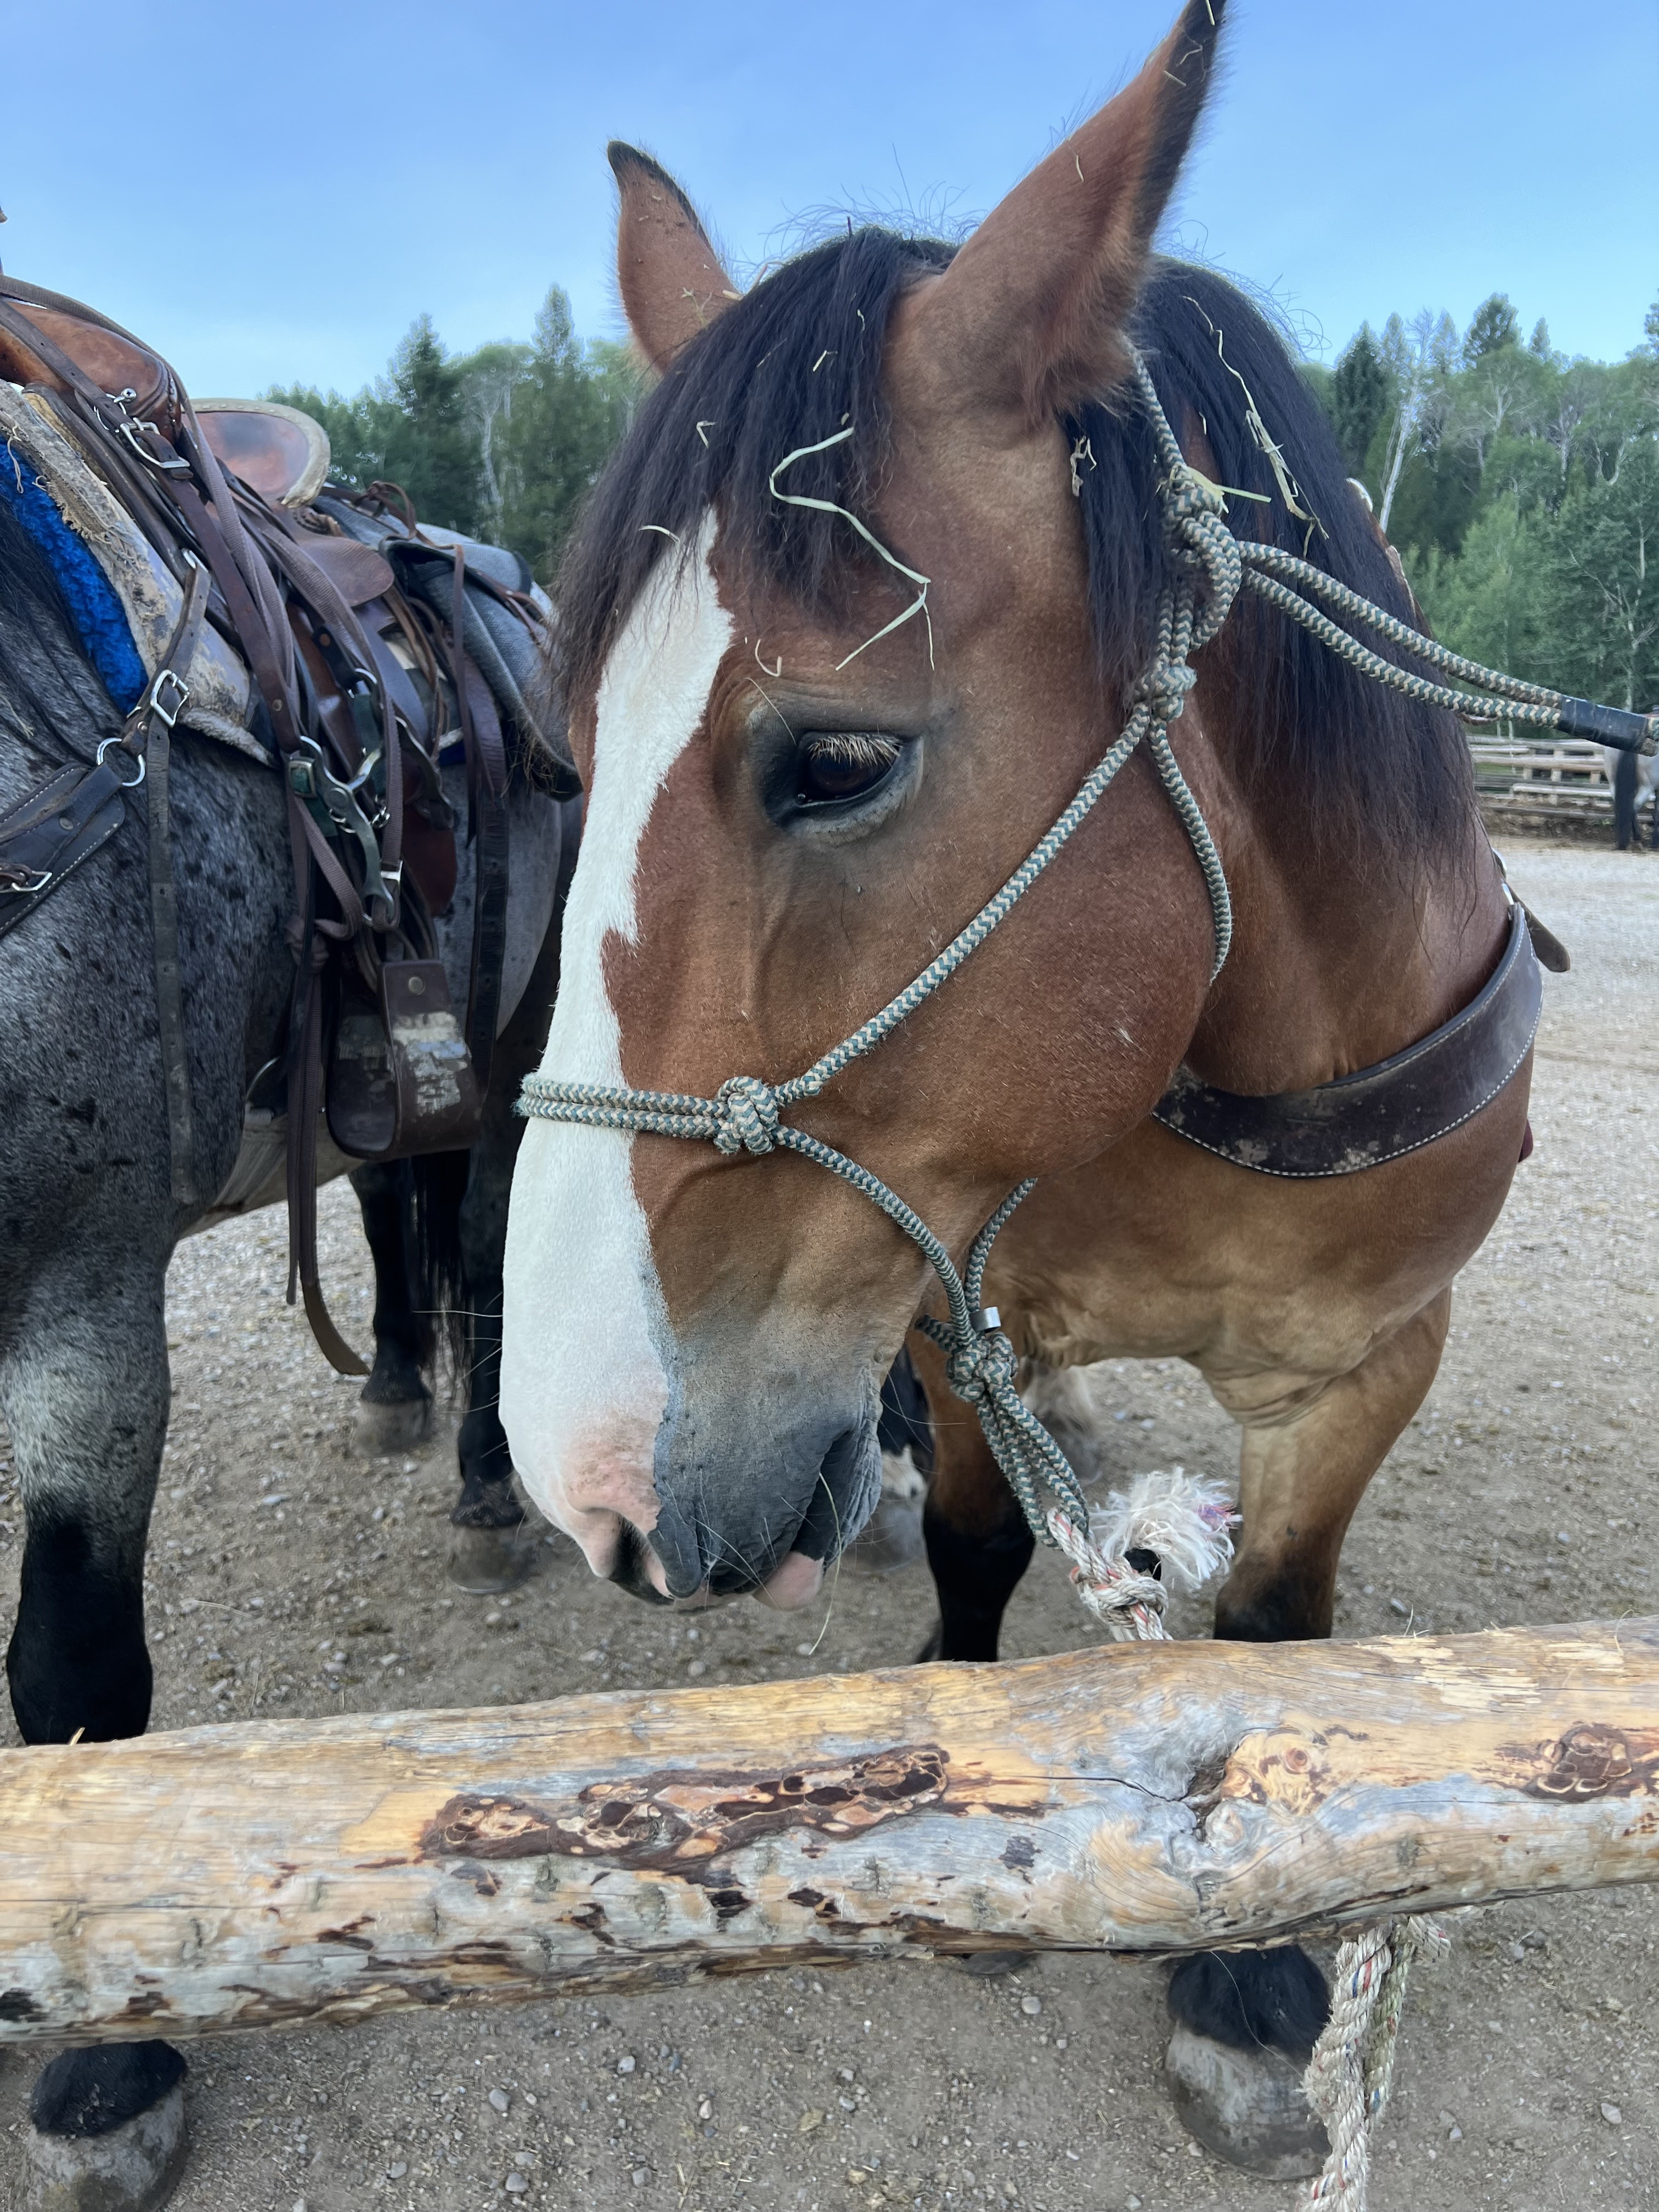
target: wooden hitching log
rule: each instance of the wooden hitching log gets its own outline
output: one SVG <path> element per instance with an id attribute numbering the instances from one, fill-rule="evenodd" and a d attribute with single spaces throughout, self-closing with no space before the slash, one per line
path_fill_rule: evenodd
<path id="1" fill-rule="evenodd" d="M 674 1984 L 700 1974 L 991 1946 L 1165 1953 L 1278 1939 L 1389 1911 L 1659 1878 L 1659 1620 L 1340 1644 L 1114 1646 L 1015 1665 L 928 1667 L 836 1680 L 581 1697 L 537 1707 L 212 1726 L 125 1743 L 0 1753 L 0 2037 L 11 2040 L 174 2037 L 426 2006 Z"/>

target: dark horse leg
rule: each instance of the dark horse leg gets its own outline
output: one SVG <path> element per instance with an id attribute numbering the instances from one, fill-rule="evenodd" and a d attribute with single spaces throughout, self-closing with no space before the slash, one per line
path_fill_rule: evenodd
<path id="1" fill-rule="evenodd" d="M 520 1071 L 509 1071 L 511 1090 L 493 1080 L 483 1130 L 471 1151 L 368 1166 L 352 1174 L 375 1269 L 374 1365 L 362 1396 L 356 1435 L 364 1449 L 390 1453 L 409 1449 L 430 1432 L 431 1376 L 438 1342 L 447 1337 L 456 1367 L 464 1413 L 457 1443 L 462 1489 L 452 1515 L 449 1575 L 463 1588 L 483 1594 L 511 1587 L 528 1571 L 533 1551 L 518 1540 L 525 1516 L 514 1494 L 510 1459 L 497 1411 L 502 1256 L 513 1159 L 520 1125 L 509 1109 Z"/>
<path id="2" fill-rule="evenodd" d="M 1620 851 L 1628 850 L 1637 839 L 1636 808 L 1637 805 L 1637 761 L 1634 754 L 1626 752 L 1620 755 L 1613 777 L 1614 811 L 1615 846 Z M 1656 809 L 1656 822 L 1659 823 L 1659 809 Z"/>
<path id="3" fill-rule="evenodd" d="M 976 1414 L 947 1385 L 943 1353 L 931 1340 L 914 1333 L 907 1343 L 933 1417 L 933 1471 L 923 1511 L 923 1534 L 939 1607 L 939 1620 L 918 1656 L 921 1660 L 979 1661 L 996 1659 L 1003 1611 L 1035 1553 L 1035 1538 L 987 1443 Z"/>
<path id="4" fill-rule="evenodd" d="M 527 1571 L 533 1553 L 521 1540 L 522 1510 L 514 1492 L 510 1452 L 499 1411 L 503 1265 L 508 1203 L 514 1162 L 525 1125 L 514 1109 L 524 1078 L 538 1066 L 544 1050 L 558 980 L 559 936 L 577 845 L 574 810 L 570 813 L 551 920 L 531 977 L 497 1044 L 483 1124 L 473 1150 L 459 1222 L 468 1409 L 458 1438 L 462 1491 L 453 1512 L 450 1572 L 463 1586 L 483 1591 L 508 1587 Z"/>
<path id="5" fill-rule="evenodd" d="M 13 1711 L 25 1741 L 106 1741 L 143 1734 L 149 1716 L 153 1674 L 145 1641 L 143 1574 L 147 1532 L 166 1433 L 169 1395 L 163 1310 L 165 1256 L 81 1245 L 33 1273 L 27 1303 L 0 1355 L 0 1406 L 13 1442 L 27 1527 L 17 1613 L 6 1657 Z M 181 2169 L 185 2146 L 181 2054 L 160 2039 L 64 2053 L 46 2065 L 31 2094 L 29 2158 L 45 2202 L 71 2204 L 159 2204 Z"/>
<path id="6" fill-rule="evenodd" d="M 510 1111 L 519 1078 L 515 1070 L 509 1087 L 493 1082 L 484 1125 L 473 1152 L 459 1225 L 465 1303 L 466 1413 L 458 1437 L 461 1492 L 451 1515 L 450 1573 L 467 1589 L 486 1591 L 508 1588 L 528 1572 L 534 1550 L 520 1537 L 524 1514 L 514 1491 L 512 1461 L 499 1412 L 502 1270 L 507 1205 L 514 1160 L 523 1125 Z"/>
<path id="7" fill-rule="evenodd" d="M 414 1164 L 398 1161 L 362 1166 L 350 1174 L 375 1272 L 374 1363 L 362 1393 L 355 1431 L 359 1447 L 374 1453 L 392 1454 L 410 1449 L 430 1434 L 432 1399 L 427 1378 L 435 1342 L 432 1313 L 422 1310 L 416 1280 Z"/>

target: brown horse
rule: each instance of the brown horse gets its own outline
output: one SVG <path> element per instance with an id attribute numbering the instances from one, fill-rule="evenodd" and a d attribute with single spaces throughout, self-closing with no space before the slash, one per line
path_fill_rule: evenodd
<path id="1" fill-rule="evenodd" d="M 733 1073 L 793 1076 L 904 987 L 1019 863 L 1124 725 L 1169 567 L 1156 445 L 1129 379 L 1138 347 L 1189 463 L 1231 492 L 1230 526 L 1306 556 L 1402 617 L 1411 611 L 1305 384 L 1260 315 L 1212 275 L 1152 258 L 1150 245 L 1202 106 L 1223 0 L 1194 0 L 1144 72 L 1016 188 L 961 250 L 853 230 L 738 294 L 679 189 L 647 158 L 619 147 L 622 291 L 634 332 L 663 377 L 591 507 L 561 592 L 562 677 L 589 803 L 545 1069 L 561 1079 L 709 1096 Z M 1124 1356 L 1188 1359 L 1243 1427 L 1241 1544 L 1216 1611 L 1218 1636 L 1267 1639 L 1328 1635 L 1341 1540 L 1365 1486 L 1434 1379 L 1455 1278 L 1496 1219 L 1522 1146 L 1529 1062 L 1462 1126 L 1370 1172 L 1298 1178 L 1249 1172 L 1148 1118 L 1177 1068 L 1232 1094 L 1297 1091 L 1370 1066 L 1431 1032 L 1479 994 L 1505 945 L 1507 915 L 1456 722 L 1439 709 L 1375 690 L 1279 614 L 1248 601 L 1205 649 L 1173 742 L 1231 881 L 1235 938 L 1218 977 L 1210 894 L 1145 747 L 1030 894 L 940 991 L 793 1118 L 898 1190 L 955 1255 L 1023 1178 L 1039 1181 L 997 1245 L 987 1287 L 1021 1354 L 1054 1366 Z M 502 1415 L 526 1486 L 602 1573 L 661 1601 L 744 1588 L 799 1604 L 875 1503 L 877 1385 L 929 1289 L 918 1250 L 856 1192 L 795 1153 L 732 1160 L 705 1145 L 534 1121 L 520 1154 L 509 1224 Z M 927 1524 L 945 1658 L 987 1658 L 1033 1540 L 975 1426 L 942 1423 Z M 1297 1951 L 1200 1960 L 1176 1977 L 1171 2000 L 1188 2028 L 1226 2045 L 1305 2049 L 1324 2012 L 1323 1985 Z M 1225 2121 L 1200 2099 L 1194 2122 L 1232 2154 L 1294 2162 L 1310 2146 Z M 911 1337 L 931 1400 L 947 1401 L 939 1353 Z"/>

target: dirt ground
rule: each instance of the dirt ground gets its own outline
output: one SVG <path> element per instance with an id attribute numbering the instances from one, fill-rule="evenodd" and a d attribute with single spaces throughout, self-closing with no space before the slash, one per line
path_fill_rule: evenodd
<path id="1" fill-rule="evenodd" d="M 1157 1968 L 1094 1957 L 1054 1957 L 997 1982 L 924 1963 L 492 2013 L 398 2015 L 362 2027 L 205 2042 L 190 2052 L 193 2155 L 178 2212 L 453 2212 L 490 2203 L 703 2211 L 1000 2205 L 1039 2212 L 1262 2212 L 1291 2205 L 1290 2186 L 1250 2182 L 1200 2154 L 1176 2124 L 1162 2091 L 1163 1979 Z M 507 1601 L 465 1596 L 444 1581 L 445 1520 L 456 1485 L 449 1436 L 397 1461 L 349 1455 L 355 1386 L 332 1377 L 283 1297 L 283 1225 L 273 1213 L 193 1240 L 175 1258 L 168 1289 L 175 1412 L 153 1534 L 149 1603 L 157 1678 L 155 1724 L 549 1698 L 568 1691 L 836 1673 L 907 1661 L 932 1614 L 925 1565 L 878 1581 L 848 1573 L 810 1618 L 735 1606 L 695 1626 L 665 1621 L 591 1579 L 570 1546 L 548 1536 L 533 1579 Z M 1440 1380 L 1363 1504 L 1344 1556 L 1336 1632 L 1348 1638 L 1650 1612 L 1659 1507 L 1654 1348 L 1659 1201 L 1652 1103 L 1659 1066 L 1659 859 L 1515 842 L 1508 854 L 1516 884 L 1572 948 L 1574 972 L 1549 980 L 1534 1090 L 1535 1149 L 1492 1240 L 1464 1276 Z M 1373 2212 L 1564 2212 L 1581 2205 L 1659 2208 L 1658 1889 L 1511 1905 L 1458 1918 L 1452 1955 L 1413 1986 Z M 1126 1364 L 1106 1370 L 1113 1474 L 1170 1463 L 1231 1472 L 1232 1433 L 1187 1369 Z M 1071 1649 L 1092 1634 L 1052 1555 L 1041 1557 L 1011 1608 L 1007 1656 Z M 325 1276 L 348 1334 L 368 1341 L 370 1274 L 349 1189 L 325 1197 Z M 20 1546 L 11 1469 L 0 1458 L 0 1625 L 9 1621 Z M 0 2060 L 0 2129 L 16 2130 L 33 2062 Z"/>

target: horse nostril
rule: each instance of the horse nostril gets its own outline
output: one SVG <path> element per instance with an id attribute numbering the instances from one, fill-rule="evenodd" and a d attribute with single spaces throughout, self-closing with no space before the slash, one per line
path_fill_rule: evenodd
<path id="1" fill-rule="evenodd" d="M 650 1570 L 654 1556 L 647 1540 L 632 1524 L 625 1521 L 621 1525 L 616 1562 L 610 1577 L 613 1584 L 650 1604 L 663 1607 L 673 1601 L 665 1588 L 659 1588 Z"/>
<path id="2" fill-rule="evenodd" d="M 845 1550 L 860 1533 L 878 1495 L 879 1464 L 873 1419 L 852 1424 L 837 1437 L 822 1458 L 818 1474 L 799 1526 L 787 1549 L 803 1553 L 816 1559 L 829 1560 Z"/>

